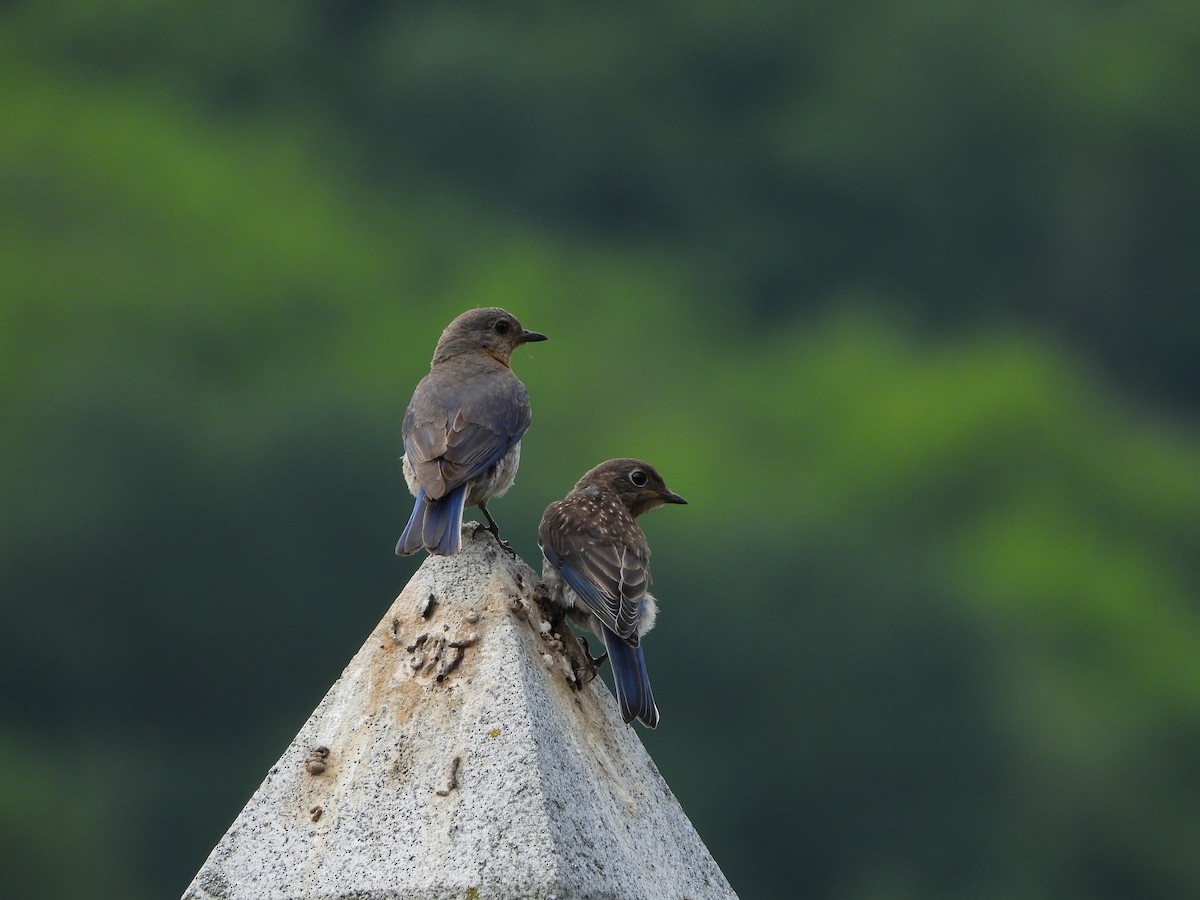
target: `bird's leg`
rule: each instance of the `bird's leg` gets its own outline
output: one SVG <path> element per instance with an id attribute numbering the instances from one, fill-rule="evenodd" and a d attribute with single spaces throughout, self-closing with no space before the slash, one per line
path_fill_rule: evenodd
<path id="1" fill-rule="evenodd" d="M 499 530 L 498 525 L 488 510 L 485 502 L 482 502 L 477 505 L 486 518 L 489 524 L 489 530 L 495 538 L 499 541 Z"/>
<path id="2" fill-rule="evenodd" d="M 500 538 L 498 525 L 488 510 L 485 502 L 482 502 L 477 505 L 486 518 L 489 524 L 488 529 L 501 547 L 515 557 L 517 556 L 516 551 L 508 544 Z"/>
<path id="3" fill-rule="evenodd" d="M 560 630 L 555 633 L 562 643 L 563 651 L 569 660 L 575 677 L 571 686 L 577 690 L 592 681 L 598 674 L 600 665 L 607 656 L 607 654 L 597 659 L 592 658 L 585 638 L 566 626 L 565 622 L 560 618 Z"/>
<path id="4" fill-rule="evenodd" d="M 598 669 L 608 658 L 608 652 L 606 651 L 597 657 L 591 657 L 590 648 L 587 638 L 581 635 L 575 635 L 582 645 L 584 652 L 591 664 Z"/>

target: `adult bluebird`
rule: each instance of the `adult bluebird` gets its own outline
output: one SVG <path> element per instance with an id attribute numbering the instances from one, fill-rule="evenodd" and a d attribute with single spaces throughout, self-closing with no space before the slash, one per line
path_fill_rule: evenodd
<path id="1" fill-rule="evenodd" d="M 605 461 L 585 474 L 566 497 L 547 506 L 539 527 L 539 542 L 544 556 L 543 577 L 551 601 L 564 608 L 573 620 L 602 638 L 612 666 L 618 702 L 626 724 L 637 719 L 651 729 L 660 722 L 647 671 L 640 639 L 654 626 L 658 605 L 650 593 L 649 548 L 645 535 L 634 519 L 641 514 L 664 504 L 684 504 L 688 501 L 668 489 L 659 473 L 649 463 L 629 457 Z"/>
<path id="2" fill-rule="evenodd" d="M 547 340 L 545 335 L 524 329 L 515 317 L 501 308 L 480 308 L 462 313 L 444 330 L 436 346 L 429 373 L 418 384 L 403 420 L 403 470 L 408 487 L 416 499 L 412 513 L 395 549 L 398 555 L 408 555 L 423 549 L 438 555 L 451 555 L 460 551 L 462 518 L 465 506 L 478 506 L 487 519 L 493 535 L 499 540 L 499 528 L 487 508 L 488 501 L 505 493 L 513 482 L 520 460 L 520 442 L 532 419 L 527 390 L 511 369 L 511 352 L 524 343 Z"/>

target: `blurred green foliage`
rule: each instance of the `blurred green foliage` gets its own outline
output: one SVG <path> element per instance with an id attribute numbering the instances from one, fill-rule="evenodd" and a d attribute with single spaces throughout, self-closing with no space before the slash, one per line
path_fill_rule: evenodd
<path id="1" fill-rule="evenodd" d="M 1169 0 L 1139 5 L 985 4 L 559 4 L 211 3 L 9 3 L 0 14 L 0 744 L 0 895 L 19 897 L 176 895 L 418 563 L 390 555 L 410 507 L 398 470 L 400 415 L 444 324 L 466 307 L 501 304 L 552 339 L 517 354 L 536 411 L 517 486 L 494 510 L 511 542 L 534 563 L 539 512 L 589 466 L 615 454 L 646 456 L 692 504 L 647 519 L 663 616 L 647 647 L 664 725 L 643 739 L 742 897 L 887 898 L 1195 897 L 1200 890 L 1200 609 L 1200 444 L 1195 427 L 1200 229 L 1200 6 Z"/>

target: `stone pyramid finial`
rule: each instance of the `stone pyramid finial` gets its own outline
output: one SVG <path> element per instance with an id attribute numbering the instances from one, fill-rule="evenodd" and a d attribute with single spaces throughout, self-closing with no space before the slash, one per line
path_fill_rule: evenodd
<path id="1" fill-rule="evenodd" d="M 210 855 L 183 896 L 184 900 L 241 900 L 247 898 L 340 898 L 431 900 L 435 898 L 687 898 L 695 900 L 736 896 L 630 726 L 623 724 L 615 702 L 600 679 L 573 688 L 571 663 L 532 599 L 537 576 L 526 564 L 499 550 L 490 535 L 467 525 L 460 555 L 427 559 L 338 679 Z"/>

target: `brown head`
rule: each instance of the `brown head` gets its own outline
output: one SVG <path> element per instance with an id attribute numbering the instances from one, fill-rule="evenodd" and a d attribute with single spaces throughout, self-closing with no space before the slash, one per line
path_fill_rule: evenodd
<path id="1" fill-rule="evenodd" d="M 512 351 L 524 343 L 547 340 L 545 335 L 524 329 L 515 316 L 500 308 L 479 308 L 464 312 L 448 325 L 439 339 L 432 362 L 436 364 L 456 356 L 471 353 L 484 352 L 506 366 L 510 366 Z"/>
<path id="2" fill-rule="evenodd" d="M 615 493 L 634 517 L 665 504 L 687 504 L 686 499 L 669 490 L 661 476 L 654 467 L 644 461 L 632 458 L 619 458 L 609 460 L 591 469 L 578 481 L 573 490 L 580 490 L 594 487 Z"/>

